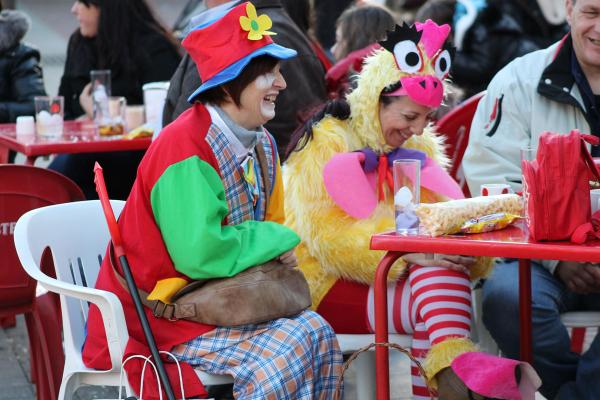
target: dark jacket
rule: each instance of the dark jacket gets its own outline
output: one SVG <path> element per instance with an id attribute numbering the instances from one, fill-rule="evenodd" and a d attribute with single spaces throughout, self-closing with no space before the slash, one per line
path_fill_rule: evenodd
<path id="1" fill-rule="evenodd" d="M 135 52 L 133 56 L 134 63 L 126 70 L 122 67 L 106 68 L 111 70 L 111 94 L 115 96 L 125 96 L 128 104 L 143 104 L 143 94 L 142 87 L 144 83 L 159 81 L 166 81 L 170 79 L 181 58 L 176 47 L 162 35 L 152 30 L 136 32 L 137 37 L 134 41 Z M 65 96 L 65 119 L 75 119 L 84 113 L 79 102 L 79 96 L 84 88 L 90 81 L 90 70 L 101 69 L 98 64 L 95 39 L 83 38 L 77 30 L 69 39 L 66 64 L 59 88 L 59 94 Z"/>
<path id="2" fill-rule="evenodd" d="M 28 19 L 22 12 L 7 10 L 0 13 L 0 123 L 15 122 L 17 116 L 24 115 L 34 115 L 34 96 L 42 96 L 46 94 L 43 82 L 42 70 L 40 66 L 40 55 L 39 51 L 20 42 L 29 29 L 30 24 Z"/>
<path id="3" fill-rule="evenodd" d="M 265 14 L 269 16 L 273 23 L 272 31 L 277 33 L 273 38 L 274 42 L 280 45 L 294 49 L 298 52 L 298 56 L 289 60 L 282 62 L 281 71 L 287 83 L 287 89 L 280 93 L 276 101 L 276 117 L 265 126 L 276 139 L 280 156 L 283 156 L 291 135 L 297 126 L 299 114 L 320 103 L 326 99 L 326 93 L 324 77 L 325 73 L 323 66 L 312 50 L 309 41 L 289 17 L 284 10 L 279 0 L 253 0 L 258 14 Z M 190 106 L 187 99 L 192 92 L 200 86 L 201 82 L 194 62 L 187 54 L 183 59 L 171 81 L 163 116 L 163 126 L 173 121 Z"/>
<path id="4" fill-rule="evenodd" d="M 487 6 L 480 13 L 464 37 L 462 49 L 456 53 L 453 62 L 451 76 L 453 80 L 457 85 L 465 90 L 466 98 L 486 89 L 487 85 L 498 71 L 511 61 L 516 58 L 536 50 L 547 47 L 558 40 L 567 33 L 567 25 L 552 25 L 546 21 L 535 0 L 489 0 Z"/>

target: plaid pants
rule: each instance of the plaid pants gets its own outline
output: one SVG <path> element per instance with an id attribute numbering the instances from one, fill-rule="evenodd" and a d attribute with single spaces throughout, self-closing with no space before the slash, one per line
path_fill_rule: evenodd
<path id="1" fill-rule="evenodd" d="M 186 343 L 177 346 L 171 351 L 176 357 L 198 369 L 213 374 L 227 374 L 234 377 L 234 395 L 236 399 L 332 399 L 336 383 L 341 372 L 342 358 L 333 330 L 319 315 L 311 311 L 305 311 L 298 315 L 290 318 L 281 318 L 261 324 L 247 325 L 231 328 L 219 327 Z"/>

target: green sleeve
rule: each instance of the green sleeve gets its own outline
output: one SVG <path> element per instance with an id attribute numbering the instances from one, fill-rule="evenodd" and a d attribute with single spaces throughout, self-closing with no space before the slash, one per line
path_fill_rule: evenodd
<path id="1" fill-rule="evenodd" d="M 266 262 L 295 247 L 299 242 L 299 237 L 295 232 L 280 224 L 261 221 L 246 221 L 238 225 L 222 225 L 222 221 L 229 214 L 223 185 L 220 177 L 211 165 L 194 156 L 172 165 L 166 169 L 152 189 L 150 198 L 153 214 L 176 270 L 193 279 L 202 279 L 232 276 L 252 266 Z"/>

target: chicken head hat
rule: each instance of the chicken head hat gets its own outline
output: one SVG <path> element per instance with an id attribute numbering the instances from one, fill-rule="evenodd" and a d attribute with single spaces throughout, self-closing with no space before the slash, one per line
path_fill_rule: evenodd
<path id="1" fill-rule="evenodd" d="M 254 58 L 266 55 L 282 60 L 296 56 L 297 51 L 275 44 L 271 38 L 275 33 L 268 30 L 272 27 L 272 20 L 266 15 L 258 15 L 253 4 L 248 1 L 233 8 L 221 18 L 214 22 L 191 31 L 184 40 L 182 44 L 196 64 L 202 83 L 200 87 L 193 92 L 188 101 L 193 102 L 200 93 L 235 79 Z"/>
<path id="2" fill-rule="evenodd" d="M 445 43 L 451 28 L 447 24 L 439 25 L 430 20 L 423 23 L 418 22 L 411 26 L 405 24 L 401 26 L 397 25 L 394 31 L 389 33 L 386 40 L 380 43 L 381 48 L 365 59 L 363 68 L 357 79 L 357 86 L 347 97 L 351 109 L 352 121 L 359 135 L 365 135 L 361 138 L 362 144 L 378 151 L 389 151 L 382 134 L 378 116 L 380 96 L 407 96 L 416 103 L 431 108 L 439 108 L 444 96 L 444 82 L 450 70 L 453 48 Z"/>

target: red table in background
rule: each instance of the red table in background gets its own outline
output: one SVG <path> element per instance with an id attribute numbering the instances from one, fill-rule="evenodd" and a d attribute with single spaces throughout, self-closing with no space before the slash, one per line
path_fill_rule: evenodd
<path id="1" fill-rule="evenodd" d="M 583 245 L 579 245 L 568 242 L 535 242 L 531 238 L 523 220 L 503 230 L 480 234 L 433 237 L 423 235 L 405 236 L 394 233 L 377 234 L 372 237 L 370 248 L 374 250 L 383 250 L 387 252 L 377 267 L 374 295 L 375 299 L 375 335 L 377 344 L 388 342 L 387 276 L 392 264 L 403 254 L 416 252 L 423 253 L 456 254 L 474 256 L 487 256 L 519 259 L 520 326 L 520 345 L 521 359 L 531 363 L 532 359 L 531 314 L 531 282 L 530 259 L 537 259 L 586 262 L 600 262 L 600 242 L 596 241 Z M 377 400 L 389 400 L 389 352 L 386 346 L 376 346 Z"/>
<path id="2" fill-rule="evenodd" d="M 26 155 L 28 165 L 33 165 L 37 157 L 54 154 L 73 153 L 100 152 L 146 150 L 151 144 L 151 137 L 130 140 L 119 137 L 102 137 L 98 135 L 94 124 L 89 121 L 65 121 L 62 136 L 55 139 L 49 139 L 30 135 L 16 136 L 16 124 L 0 124 L 0 163 L 6 163 L 8 159 L 8 150 L 12 150 Z"/>

